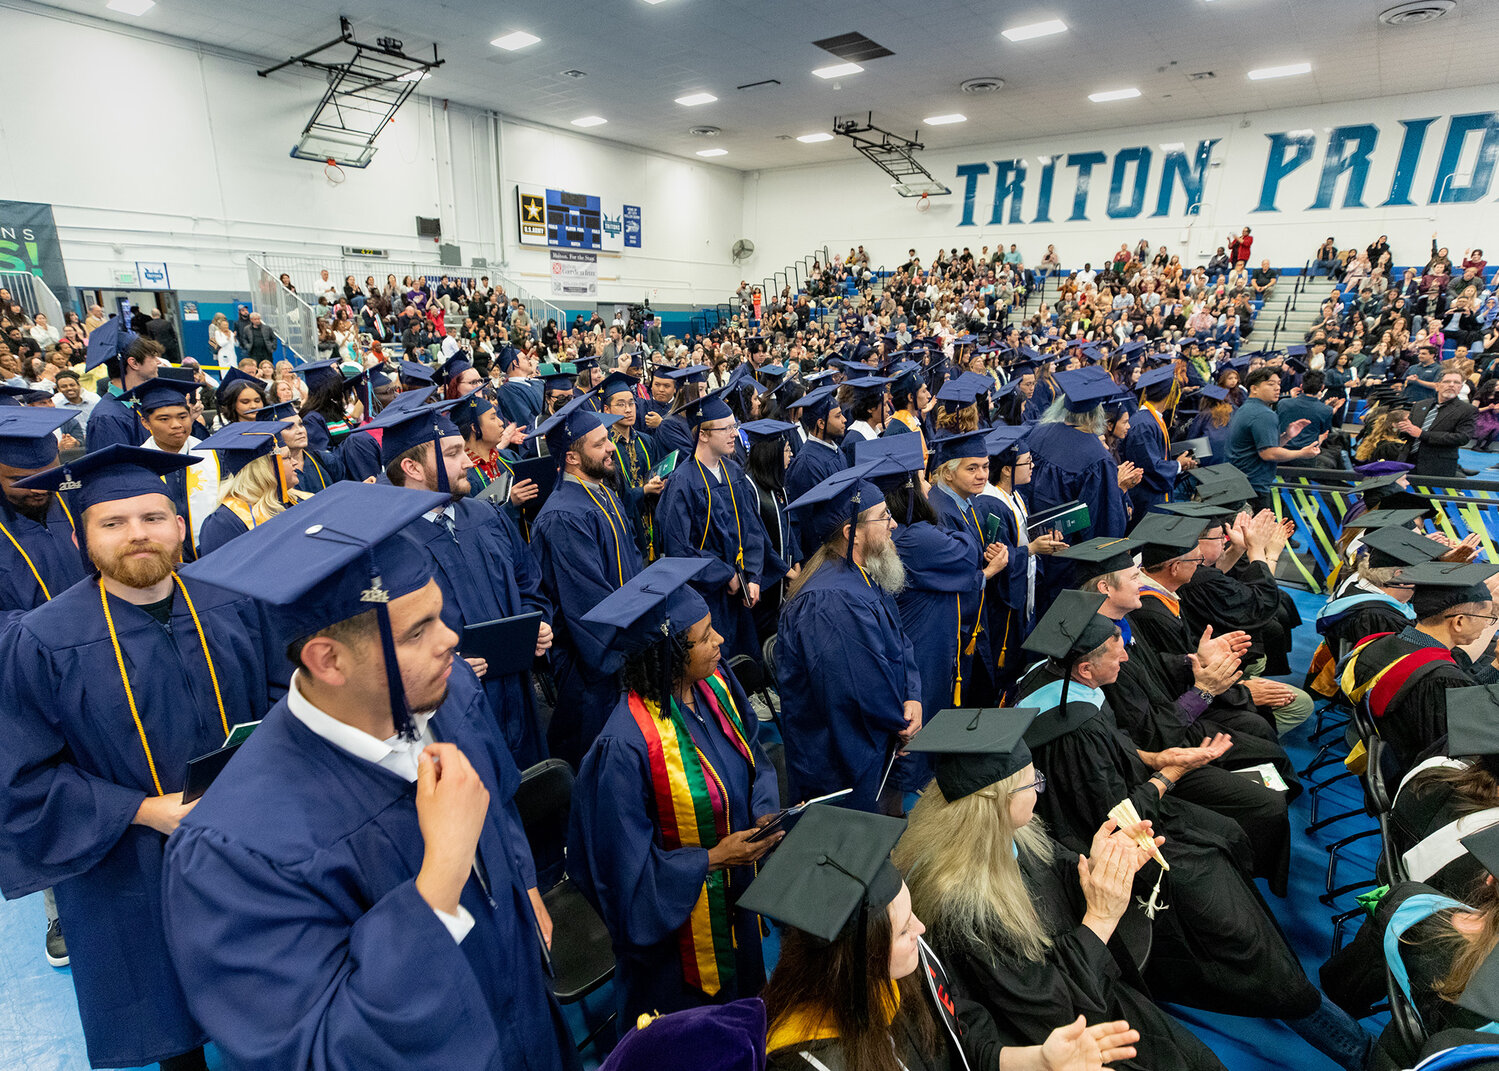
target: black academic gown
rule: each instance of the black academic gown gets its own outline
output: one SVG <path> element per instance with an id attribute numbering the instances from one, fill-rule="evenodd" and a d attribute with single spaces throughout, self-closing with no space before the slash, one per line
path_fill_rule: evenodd
<path id="1" fill-rule="evenodd" d="M 189 1051 L 206 1041 L 169 958 L 162 913 L 162 863 L 167 837 L 132 821 L 143 799 L 157 793 L 103 615 L 98 581 L 89 578 L 11 623 L 0 636 L 0 736 L 0 888 L 9 899 L 53 887 L 72 956 L 72 977 L 92 1067 L 135 1067 Z M 180 592 L 174 592 L 169 632 L 142 608 L 110 596 L 109 606 L 139 720 L 164 794 L 182 791 L 188 760 L 222 746 L 227 725 L 258 720 L 270 705 L 267 655 L 259 613 L 252 601 L 186 580 L 212 658 L 215 677 L 210 675 L 196 625 Z M 216 692 L 225 707 L 221 722 Z"/>
<path id="2" fill-rule="evenodd" d="M 369 1071 L 376 1068 L 571 1071 L 580 1065 L 546 976 L 539 934 L 527 891 L 536 881 L 525 835 L 512 803 L 520 778 L 473 673 L 455 657 L 447 697 L 428 723 L 435 739 L 457 745 L 483 781 L 491 797 L 472 872 L 459 901 L 475 922 L 459 944 L 414 887 L 424 854 L 413 783 L 316 735 L 281 702 L 274 707 L 170 841 L 164 886 L 172 952 L 192 1009 L 236 1071 Z"/>
<path id="3" fill-rule="evenodd" d="M 1239 559 L 1228 573 L 1206 566 L 1199 567 L 1191 580 L 1177 592 L 1181 605 L 1181 615 L 1189 633 L 1199 636 L 1209 624 L 1219 636 L 1238 629 L 1249 633 L 1252 644 L 1243 661 L 1248 665 L 1263 656 L 1266 660 L 1265 676 L 1280 676 L 1291 671 L 1287 656 L 1291 648 L 1291 631 L 1300 621 L 1299 615 L 1264 563 Z"/>
<path id="4" fill-rule="evenodd" d="M 1078 883 L 1076 857 L 1055 841 L 1050 865 L 1022 851 L 1019 860 L 1026 887 L 1052 945 L 1040 961 L 1027 960 L 998 947 L 968 940 L 938 944 L 938 949 L 961 988 L 990 1013 L 997 1025 L 1021 1038 L 1024 1044 L 1042 1044 L 1051 1031 L 1084 1015 L 1090 1025 L 1124 1019 L 1141 1034 L 1136 1057 L 1109 1065 L 1123 1071 L 1170 1068 L 1182 1071 L 1218 1071 L 1223 1065 L 1201 1041 L 1158 1008 L 1139 986 L 1130 945 L 1148 951 L 1151 923 L 1133 903 L 1108 946 L 1090 929 L 1080 924 L 1087 906 Z"/>
<path id="5" fill-rule="evenodd" d="M 1402 632 L 1371 641 L 1355 654 L 1358 679 L 1364 679 L 1386 666 L 1391 674 L 1409 672 L 1408 680 L 1394 692 L 1386 706 L 1373 710 L 1382 740 L 1388 745 L 1393 776 L 1401 777 L 1435 744 L 1447 735 L 1447 691 L 1476 684 L 1467 667 L 1471 664 L 1463 651 L 1450 651 L 1414 627 L 1407 627 Z M 1433 653 L 1438 657 L 1433 661 L 1422 661 Z"/>
<path id="6" fill-rule="evenodd" d="M 1162 851 L 1172 868 L 1161 883 L 1162 899 L 1170 908 L 1156 915 L 1154 943 L 1145 976 L 1156 999 L 1230 1014 L 1298 1019 L 1314 1012 L 1320 1000 L 1250 878 L 1254 852 L 1237 823 L 1170 793 L 1162 797 L 1128 738 L 1119 729 L 1104 696 L 1071 683 L 1065 717 L 1057 709 L 1062 673 L 1050 663 L 1041 663 L 1022 679 L 1017 705 L 1042 708 L 1026 735 L 1036 767 L 1047 775 L 1049 790 L 1038 799 L 1038 810 L 1052 835 L 1071 851 L 1085 854 L 1112 807 L 1127 798 L 1167 841 Z M 1136 894 L 1148 897 L 1161 870 L 1149 862 L 1136 877 Z"/>
<path id="7" fill-rule="evenodd" d="M 409 524 L 404 532 L 426 549 L 435 561 L 437 580 L 443 594 L 442 614 L 445 624 L 461 637 L 464 627 L 537 611 L 549 625 L 553 607 L 540 591 L 540 573 L 533 556 L 509 518 L 491 503 L 465 498 L 454 502 L 454 535 L 441 524 L 424 516 Z M 482 683 L 495 718 L 517 766 L 524 770 L 548 757 L 544 734 L 537 715 L 530 671 L 503 675 L 496 671 L 486 675 Z"/>
<path id="8" fill-rule="evenodd" d="M 532 526 L 531 547 L 541 571 L 541 587 L 554 610 L 552 663 L 558 696 L 547 734 L 550 755 L 567 760 L 575 770 L 612 711 L 620 693 L 619 674 L 624 662 L 623 653 L 608 643 L 607 630 L 584 623 L 581 617 L 642 570 L 643 565 L 620 500 L 606 487 L 560 476 Z"/>

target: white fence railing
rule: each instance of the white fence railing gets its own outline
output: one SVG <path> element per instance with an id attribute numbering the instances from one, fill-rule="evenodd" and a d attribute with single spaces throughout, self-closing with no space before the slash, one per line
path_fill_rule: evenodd
<path id="1" fill-rule="evenodd" d="M 15 301 L 33 318 L 39 312 L 46 315 L 50 326 L 61 332 L 64 319 L 63 309 L 56 296 L 43 280 L 25 272 L 0 272 L 0 287 L 9 291 Z"/>
<path id="2" fill-rule="evenodd" d="M 279 272 L 275 272 L 258 257 L 252 256 L 247 259 L 249 285 L 253 298 L 253 307 L 272 328 L 281 342 L 291 350 L 296 358 L 304 362 L 313 360 L 317 352 L 318 332 L 316 310 L 298 295 L 289 291 L 279 283 Z"/>
<path id="3" fill-rule="evenodd" d="M 434 286 L 444 275 L 460 281 L 470 288 L 483 276 L 488 276 L 491 284 L 502 287 L 507 298 L 519 298 L 533 322 L 542 325 L 549 319 L 555 319 L 560 327 L 566 323 L 566 311 L 561 307 L 532 293 L 492 267 L 479 268 L 373 258 L 297 255 L 262 253 L 255 257 L 277 280 L 282 273 L 287 275 L 303 297 L 316 306 L 318 289 L 322 286 L 321 271 L 326 268 L 334 288 L 341 294 L 346 276 L 352 275 L 362 290 L 367 278 L 372 276 L 378 286 L 384 288 L 388 275 L 394 275 L 398 284 L 408 276 L 413 279 L 423 275 Z"/>

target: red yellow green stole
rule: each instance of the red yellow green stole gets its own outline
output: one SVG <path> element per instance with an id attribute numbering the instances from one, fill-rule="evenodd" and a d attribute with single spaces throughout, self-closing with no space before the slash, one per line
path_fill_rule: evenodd
<path id="1" fill-rule="evenodd" d="M 688 847 L 711 848 L 732 831 L 729 799 L 722 780 L 692 738 L 679 705 L 674 699 L 669 718 L 659 718 L 657 705 L 632 692 L 628 698 L 629 708 L 647 745 L 661 846 L 667 850 Z M 685 982 L 711 996 L 733 983 L 736 971 L 732 917 L 728 897 L 728 871 L 709 871 L 702 892 L 677 936 Z M 754 764 L 739 712 L 721 670 L 695 686 L 706 720 L 716 724 L 750 766 L 753 778 Z"/>

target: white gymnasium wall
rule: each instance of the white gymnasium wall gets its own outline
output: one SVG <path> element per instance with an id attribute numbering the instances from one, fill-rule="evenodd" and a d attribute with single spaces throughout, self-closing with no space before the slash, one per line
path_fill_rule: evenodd
<path id="1" fill-rule="evenodd" d="M 913 246 L 928 264 L 938 247 L 1016 244 L 1030 265 L 1054 242 L 1066 267 L 1099 262 L 1126 241 L 1132 246 L 1143 237 L 1194 263 L 1247 224 L 1255 237 L 1254 255 L 1282 265 L 1303 264 L 1323 237 L 1334 234 L 1340 245 L 1366 245 L 1381 233 L 1389 233 L 1396 263 L 1424 262 L 1434 229 L 1457 257 L 1467 245 L 1499 246 L 1498 184 L 1493 182 L 1499 150 L 1499 87 L 1476 89 L 1223 117 L 1167 126 L 1144 126 L 919 154 L 922 163 L 954 193 L 932 199 L 925 214 L 890 189 L 888 177 L 860 157 L 834 164 L 751 173 L 746 180 L 744 231 L 758 246 L 744 271 L 761 278 L 823 244 L 836 254 L 862 242 L 876 264 L 899 265 Z M 1202 142 L 1213 140 L 1198 212 L 1191 216 L 1179 182 L 1166 215 L 1156 217 L 1167 146 L 1184 145 L 1188 164 Z M 998 223 L 992 221 L 998 170 L 1013 159 L 1026 165 L 1018 224 L 1005 198 Z M 1111 181 L 1121 152 L 1142 147 L 1149 151 L 1142 210 L 1131 215 L 1137 162 L 1120 163 L 1121 194 L 1110 215 Z M 1102 154 L 1092 173 L 1082 219 L 1072 219 L 1079 168 L 1066 165 L 1069 155 Z M 1047 221 L 1036 222 L 1049 158 L 1055 158 Z M 1344 207 L 1348 182 L 1364 170 L 1362 207 Z M 1267 174 L 1304 157 L 1265 197 Z M 1127 103 L 1098 105 L 1100 120 L 1129 113 Z M 1330 205 L 1313 207 L 1329 179 Z M 1003 94 L 972 106 L 1003 107 Z M 1408 198 L 1391 190 L 1410 177 Z M 965 205 L 970 171 L 973 175 L 972 204 Z"/>
<path id="2" fill-rule="evenodd" d="M 548 254 L 516 248 L 513 186 L 518 181 L 598 194 L 642 206 L 643 248 L 636 254 L 600 257 L 600 301 L 715 302 L 738 281 L 728 249 L 738 235 L 743 179 L 739 172 L 630 150 L 601 140 L 537 128 L 428 98 L 413 96 L 378 142 L 379 150 L 367 170 L 348 169 L 342 186 L 330 186 L 320 165 L 288 157 L 323 88 L 319 80 L 291 70 L 259 79 L 255 65 L 137 31 L 122 33 L 61 12 L 0 7 L 8 85 L 34 87 L 0 110 L 0 197 L 52 203 L 71 285 L 108 286 L 113 271 L 144 260 L 166 262 L 177 290 L 242 291 L 246 284 L 245 257 L 250 253 L 336 254 L 341 245 L 385 247 L 396 260 L 438 261 L 434 243 L 415 237 L 415 216 L 441 217 L 444 241 L 459 244 L 464 259 L 510 260 L 509 273 L 539 296 L 548 296 Z M 368 270 L 383 276 L 378 260 Z"/>

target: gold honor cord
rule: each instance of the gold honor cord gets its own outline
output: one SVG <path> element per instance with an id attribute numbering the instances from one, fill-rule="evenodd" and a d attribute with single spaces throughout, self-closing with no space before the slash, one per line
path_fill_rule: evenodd
<path id="1" fill-rule="evenodd" d="M 22 557 L 43 594 L 46 601 L 50 601 L 52 597 L 48 588 L 31 558 L 16 538 L 4 525 L 0 523 L 0 531 Z M 58 501 L 68 519 L 70 525 L 76 534 L 76 524 L 64 500 L 59 496 Z"/>
<path id="2" fill-rule="evenodd" d="M 101 603 L 113 651 L 131 714 L 144 750 L 157 796 L 164 794 L 154 759 L 139 713 L 125 666 L 121 649 L 104 587 L 101 580 L 99 587 Z M 191 597 L 181 579 L 174 572 L 173 580 L 180 591 L 191 615 L 207 666 L 226 740 L 230 732 L 217 675 L 201 624 Z"/>
<path id="3" fill-rule="evenodd" d="M 605 507 L 594 495 L 586 482 L 578 481 L 593 502 L 604 514 L 611 530 L 616 548 L 616 560 L 619 585 L 622 589 L 625 583 L 622 572 L 622 552 L 619 533 L 611 509 Z M 612 497 L 608 489 L 600 487 L 607 499 L 612 503 Z M 624 524 L 622 514 L 619 518 L 621 528 Z"/>

